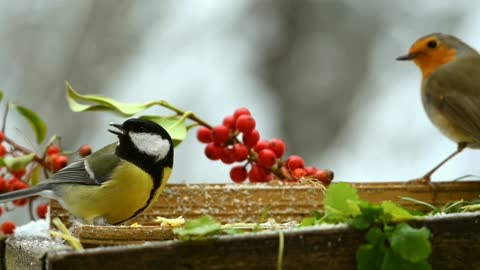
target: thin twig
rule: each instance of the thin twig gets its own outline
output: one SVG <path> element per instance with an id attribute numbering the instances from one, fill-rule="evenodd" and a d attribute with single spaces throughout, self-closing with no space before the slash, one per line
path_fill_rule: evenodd
<path id="1" fill-rule="evenodd" d="M 2 129 L 2 133 L 5 133 L 6 125 L 7 116 L 9 111 L 10 104 L 8 101 L 5 107 L 5 111 L 3 116 Z"/>
<path id="2" fill-rule="evenodd" d="M 35 153 L 27 148 L 16 143 L 11 139 L 5 136 L 5 138 L 4 140 L 16 150 L 21 152 L 25 154 L 30 154 Z M 41 157 L 36 154 L 35 154 L 33 158 L 33 160 L 39 164 L 44 167 L 47 167 L 44 161 Z"/>
<path id="3" fill-rule="evenodd" d="M 186 112 L 179 109 L 174 106 L 163 100 L 158 101 L 152 102 L 154 103 L 164 107 L 171 110 L 175 112 L 179 115 L 184 115 Z M 189 119 L 196 122 L 201 125 L 211 129 L 213 127 L 201 119 L 196 116 L 196 115 L 192 113 L 188 115 L 188 119 Z"/>

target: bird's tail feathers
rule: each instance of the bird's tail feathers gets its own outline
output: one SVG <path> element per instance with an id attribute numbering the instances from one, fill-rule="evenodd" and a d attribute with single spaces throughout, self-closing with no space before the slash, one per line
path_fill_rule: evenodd
<path id="1" fill-rule="evenodd" d="M 1 194 L 0 197 L 0 203 L 30 197 L 37 195 L 48 188 L 48 184 L 41 184 L 39 185 L 20 190 L 13 191 Z"/>

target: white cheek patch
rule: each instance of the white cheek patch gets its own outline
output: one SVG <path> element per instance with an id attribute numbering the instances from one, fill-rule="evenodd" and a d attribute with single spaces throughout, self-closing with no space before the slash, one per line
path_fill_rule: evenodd
<path id="1" fill-rule="evenodd" d="M 156 158 L 156 161 L 163 159 L 168 153 L 171 146 L 169 140 L 165 139 L 160 135 L 148 133 L 141 133 L 129 132 L 129 135 L 133 143 L 138 150 L 148 155 Z"/>

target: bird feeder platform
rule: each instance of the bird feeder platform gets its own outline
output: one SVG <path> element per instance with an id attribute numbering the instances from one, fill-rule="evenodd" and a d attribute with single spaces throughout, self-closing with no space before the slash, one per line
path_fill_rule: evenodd
<path id="1" fill-rule="evenodd" d="M 314 210 L 321 210 L 325 188 L 318 184 L 309 183 L 297 184 L 276 183 L 248 185 L 227 184 L 223 185 L 207 184 L 184 185 L 176 184 L 168 185 L 158 202 L 150 209 L 132 221 L 142 225 L 141 227 L 121 226 L 76 226 L 73 231 L 87 249 L 83 251 L 73 251 L 67 247 L 47 249 L 32 252 L 29 241 L 10 237 L 0 245 L 0 270 L 23 269 L 139 269 L 169 268 L 174 269 L 276 269 L 279 252 L 280 233 L 276 231 L 227 236 L 218 236 L 204 240 L 188 241 L 175 240 L 172 231 L 159 226 L 155 221 L 156 217 L 176 218 L 181 215 L 187 220 L 208 214 L 221 223 L 257 222 L 268 207 L 268 217 L 276 219 L 276 223 L 299 222 Z M 345 225 L 283 229 L 284 243 L 282 269 L 337 269 L 355 269 L 355 252 L 364 241 L 364 232 L 355 230 Z M 446 215 L 438 218 L 431 218 L 411 224 L 415 226 L 425 225 L 431 230 L 433 250 L 429 260 L 434 269 L 473 269 L 480 264 L 478 257 L 480 250 L 480 213 Z M 425 210 L 423 205 L 400 199 L 402 197 L 410 197 L 440 207 L 455 201 L 477 199 L 480 192 L 480 181 L 462 182 L 439 182 L 430 187 L 422 184 L 398 182 L 372 183 L 353 183 L 361 198 L 371 202 L 392 201 L 410 209 Z M 66 224 L 70 224 L 70 217 L 57 203 L 51 203 L 51 215 L 61 217 Z M 38 268 L 30 267 L 38 264 Z"/>

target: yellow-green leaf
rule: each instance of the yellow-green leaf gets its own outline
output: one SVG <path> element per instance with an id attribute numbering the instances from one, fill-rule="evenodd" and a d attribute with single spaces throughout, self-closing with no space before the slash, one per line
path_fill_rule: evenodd
<path id="1" fill-rule="evenodd" d="M 47 129 L 46 125 L 42 119 L 34 112 L 22 106 L 16 104 L 11 103 L 9 106 L 14 109 L 28 121 L 34 131 L 36 136 L 36 140 L 38 144 L 42 143 L 45 138 L 47 133 Z"/>
<path id="2" fill-rule="evenodd" d="M 3 99 L 3 95 L 4 97 L 3 91 L 0 91 L 0 103 Z"/>
<path id="3" fill-rule="evenodd" d="M 40 181 L 40 177 L 42 169 L 42 167 L 40 166 L 36 166 L 33 170 L 31 174 L 30 182 L 32 186 L 38 185 Z"/>
<path id="4" fill-rule="evenodd" d="M 339 183 L 335 183 L 330 185 L 325 194 L 324 203 L 325 211 L 327 215 L 333 215 L 346 218 L 355 216 L 361 213 L 358 205 L 360 202 L 358 194 L 356 190 L 347 183 L 341 182 Z"/>
<path id="5" fill-rule="evenodd" d="M 392 202 L 388 201 L 384 201 L 381 205 L 383 209 L 384 213 L 388 215 L 386 218 L 388 219 L 387 222 L 393 221 L 394 222 L 404 221 L 422 218 L 413 215 L 405 209 L 398 205 Z"/>
<path id="6" fill-rule="evenodd" d="M 34 153 L 18 157 L 11 158 L 11 157 L 3 159 L 0 163 L 1 164 L 6 166 L 9 170 L 13 171 L 17 171 L 22 169 L 26 167 L 33 159 L 35 155 Z"/>
<path id="7" fill-rule="evenodd" d="M 150 115 L 146 115 L 139 118 L 150 120 L 157 123 L 167 130 L 171 137 L 175 147 L 179 145 L 186 138 L 188 130 L 185 124 L 185 118 L 178 116 L 163 117 L 159 116 Z"/>
<path id="8" fill-rule="evenodd" d="M 66 81 L 66 88 L 67 100 L 70 107 L 72 111 L 76 112 L 91 111 L 109 111 L 120 115 L 125 117 L 129 117 L 138 113 L 142 112 L 148 108 L 156 104 L 155 102 L 151 102 L 143 104 L 135 103 L 127 103 L 119 102 L 104 96 L 96 95 L 82 95 L 75 91 L 71 85 Z"/>

